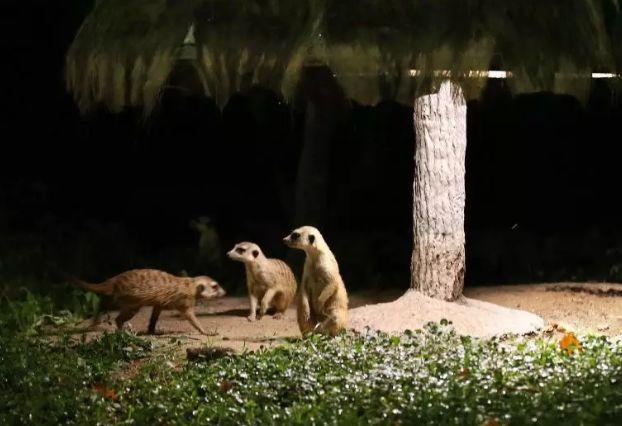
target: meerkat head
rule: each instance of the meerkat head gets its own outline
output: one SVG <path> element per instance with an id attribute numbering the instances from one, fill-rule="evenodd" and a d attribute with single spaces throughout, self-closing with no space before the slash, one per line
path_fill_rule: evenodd
<path id="1" fill-rule="evenodd" d="M 196 296 L 198 298 L 206 299 L 210 299 L 222 297 L 226 295 L 226 291 L 214 280 L 207 276 L 199 276 L 192 279 L 195 286 Z"/>
<path id="2" fill-rule="evenodd" d="M 263 255 L 258 245 L 250 242 L 242 242 L 235 245 L 233 249 L 228 252 L 227 255 L 230 259 L 241 262 L 246 263 L 251 263 L 255 262 L 259 259 L 261 259 Z"/>
<path id="3" fill-rule="evenodd" d="M 294 230 L 287 236 L 283 240 L 288 247 L 295 248 L 307 251 L 313 249 L 317 250 L 325 243 L 321 234 L 315 227 L 309 226 L 304 226 Z"/>

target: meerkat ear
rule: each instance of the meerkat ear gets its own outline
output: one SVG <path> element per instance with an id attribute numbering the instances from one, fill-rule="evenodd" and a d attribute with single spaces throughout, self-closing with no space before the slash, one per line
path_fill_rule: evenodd
<path id="1" fill-rule="evenodd" d="M 256 258 L 258 257 L 259 253 L 259 251 L 257 250 L 253 250 L 252 253 L 253 257 Z"/>
<path id="2" fill-rule="evenodd" d="M 312 244 L 315 242 L 315 236 L 312 234 L 311 233 L 308 237 L 309 243 Z"/>
<path id="3" fill-rule="evenodd" d="M 205 285 L 203 284 L 198 284 L 196 287 L 195 291 L 196 295 L 199 295 L 204 292 L 205 288 Z"/>

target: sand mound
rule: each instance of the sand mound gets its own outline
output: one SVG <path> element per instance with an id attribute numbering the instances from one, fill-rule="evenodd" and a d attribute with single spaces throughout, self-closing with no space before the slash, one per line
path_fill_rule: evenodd
<path id="1" fill-rule="evenodd" d="M 507 308 L 478 300 L 463 298 L 455 302 L 448 302 L 431 298 L 410 289 L 402 296 L 393 302 L 367 305 L 349 311 L 349 327 L 362 332 L 366 327 L 390 333 L 400 333 L 408 329 L 413 330 L 423 327 L 427 322 L 445 319 L 452 321 L 457 333 L 465 335 L 480 337 L 488 337 L 509 333 L 525 334 L 544 327 L 545 323 L 543 319 L 529 312 Z"/>

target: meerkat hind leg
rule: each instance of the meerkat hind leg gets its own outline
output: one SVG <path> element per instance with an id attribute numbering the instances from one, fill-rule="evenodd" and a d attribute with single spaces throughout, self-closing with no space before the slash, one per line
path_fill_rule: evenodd
<path id="1" fill-rule="evenodd" d="M 278 320 L 283 318 L 288 307 L 286 298 L 284 292 L 278 292 L 275 296 L 272 304 L 274 311 L 273 318 Z"/>
<path id="2" fill-rule="evenodd" d="M 273 289 L 268 289 L 264 295 L 261 301 L 260 316 L 260 318 L 264 316 L 272 305 L 272 303 L 277 292 Z"/>
<path id="3" fill-rule="evenodd" d="M 318 323 L 315 327 L 315 331 L 322 333 L 327 333 L 332 336 L 336 336 L 339 332 L 345 328 L 345 325 L 339 320 L 339 316 L 334 313 L 330 313 L 324 320 Z"/>
<path id="4" fill-rule="evenodd" d="M 133 308 L 123 308 L 116 318 L 115 320 L 116 324 L 118 330 L 121 330 L 126 322 L 133 318 L 139 310 L 141 308 L 135 308 L 131 307 Z"/>
<path id="5" fill-rule="evenodd" d="M 314 331 L 324 334 L 328 332 L 329 334 L 333 335 L 337 334 L 333 332 L 336 330 L 335 323 L 335 322 L 333 318 L 329 317 L 323 321 L 316 324 L 314 328 Z"/>

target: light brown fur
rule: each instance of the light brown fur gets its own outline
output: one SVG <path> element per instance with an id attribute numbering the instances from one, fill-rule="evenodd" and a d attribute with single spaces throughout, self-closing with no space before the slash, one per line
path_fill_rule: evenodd
<path id="1" fill-rule="evenodd" d="M 297 284 L 294 274 L 286 263 L 280 260 L 265 257 L 258 245 L 250 242 L 240 242 L 227 255 L 233 260 L 243 262 L 245 266 L 247 283 L 250 301 L 250 312 L 248 317 L 249 321 L 254 321 L 256 317 L 257 305 L 260 304 L 260 320 L 266 313 L 269 308 L 275 308 L 274 319 L 280 319 L 293 300 L 296 292 Z"/>
<path id="2" fill-rule="evenodd" d="M 214 280 L 207 276 L 189 277 L 178 277 L 159 270 L 147 269 L 126 271 L 99 284 L 92 284 L 77 280 L 73 280 L 77 284 L 87 290 L 104 295 L 111 296 L 114 304 L 120 307 L 120 312 L 115 320 L 118 329 L 122 328 L 125 322 L 129 321 L 138 311 L 142 306 L 152 306 L 153 310 L 150 319 L 148 333 L 154 333 L 157 321 L 162 310 L 178 310 L 201 334 L 207 334 L 198 321 L 194 312 L 195 304 L 197 299 L 210 299 L 224 296 L 225 292 Z"/>
<path id="3" fill-rule="evenodd" d="M 346 328 L 348 315 L 348 299 L 346 289 L 340 274 L 337 261 L 320 233 L 315 227 L 304 226 L 295 230 L 283 240 L 290 247 L 305 250 L 306 257 L 297 305 L 297 317 L 300 330 L 303 335 L 313 332 L 327 333 L 334 336 Z"/>

